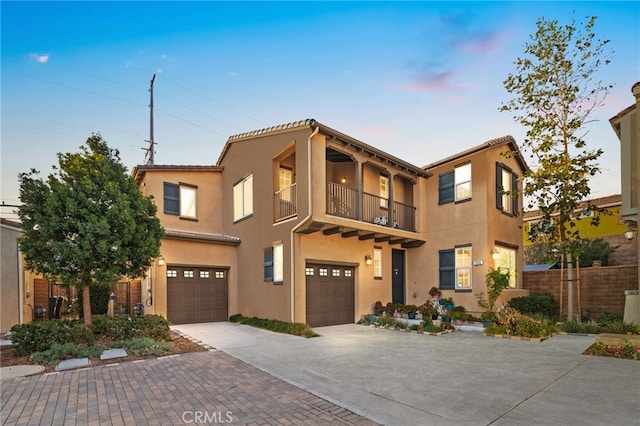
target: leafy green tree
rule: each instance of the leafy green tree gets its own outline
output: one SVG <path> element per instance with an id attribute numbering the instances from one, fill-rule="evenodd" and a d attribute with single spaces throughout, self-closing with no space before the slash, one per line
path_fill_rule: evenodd
<path id="1" fill-rule="evenodd" d="M 545 237 L 548 242 L 559 244 L 567 257 L 569 286 L 568 315 L 573 317 L 572 269 L 572 254 L 567 242 L 580 236 L 571 215 L 575 210 L 579 202 L 590 195 L 589 178 L 600 172 L 598 161 L 603 149 L 588 149 L 585 139 L 586 133 L 585 125 L 591 121 L 590 116 L 595 109 L 601 106 L 611 86 L 595 79 L 596 73 L 600 67 L 609 63 L 607 47 L 609 40 L 596 39 L 593 30 L 597 17 L 587 17 L 587 23 L 560 25 L 557 20 L 538 19 L 536 32 L 525 46 L 525 57 L 515 60 L 516 72 L 508 76 L 503 83 L 506 91 L 516 96 L 502 105 L 500 110 L 513 113 L 513 118 L 527 129 L 522 148 L 531 158 L 531 169 L 524 173 L 524 195 L 528 202 L 528 208 L 541 210 Z M 536 227 L 529 237 L 536 243 Z"/>
<path id="2" fill-rule="evenodd" d="M 118 151 L 110 148 L 100 135 L 94 133 L 81 148 L 79 153 L 58 154 L 58 165 L 46 180 L 38 177 L 39 171 L 33 170 L 19 174 L 21 206 L 18 213 L 23 227 L 24 234 L 19 243 L 25 258 L 25 266 L 49 279 L 82 288 L 84 319 L 86 324 L 91 324 L 90 287 L 114 283 L 120 276 L 142 277 L 151 265 L 153 258 L 159 255 L 160 241 L 165 233 L 156 215 L 156 207 L 151 198 L 143 196 L 121 162 Z"/>

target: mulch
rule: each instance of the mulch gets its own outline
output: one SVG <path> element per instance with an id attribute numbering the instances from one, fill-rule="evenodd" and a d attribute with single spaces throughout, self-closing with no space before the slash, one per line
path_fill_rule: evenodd
<path id="1" fill-rule="evenodd" d="M 172 345 L 172 350 L 164 356 L 186 353 L 205 351 L 206 349 L 201 345 L 171 331 Z M 41 365 L 32 360 L 29 355 L 23 356 L 16 355 L 12 347 L 0 348 L 0 367 L 14 366 L 19 365 Z M 130 354 L 127 357 L 105 360 L 98 358 L 91 358 L 91 366 L 97 366 L 138 360 L 157 357 L 152 355 L 147 356 Z M 44 365 L 45 369 L 40 374 L 48 373 L 54 371 L 58 363 Z"/>

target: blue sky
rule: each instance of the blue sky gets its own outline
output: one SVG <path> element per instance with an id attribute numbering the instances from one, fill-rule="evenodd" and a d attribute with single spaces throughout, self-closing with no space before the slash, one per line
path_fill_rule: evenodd
<path id="1" fill-rule="evenodd" d="M 99 132 L 119 153 L 128 169 L 144 162 L 144 148 L 149 137 L 149 84 L 154 72 L 154 138 L 157 143 L 155 164 L 214 164 L 228 136 L 310 117 L 420 167 L 508 133 L 521 143 L 526 130 L 497 108 L 510 97 L 501 84 L 523 52 L 539 16 L 565 23 L 591 15 L 599 16 L 594 30 L 599 38 L 610 39 L 614 52 L 612 64 L 600 70 L 599 78 L 615 85 L 604 106 L 592 116 L 596 121 L 588 126 L 588 147 L 605 149 L 600 161 L 603 172 L 592 181 L 593 197 L 620 193 L 619 143 L 607 120 L 634 101 L 629 88 L 640 79 L 640 3 L 634 2 L 142 2 L 1 2 L 1 144 L 2 169 L 1 200 L 11 205 L 18 202 L 17 174 L 35 168 L 48 175 L 58 152 L 75 152 L 93 132 Z M 8 209 L 2 208 L 2 217 L 10 217 Z"/>

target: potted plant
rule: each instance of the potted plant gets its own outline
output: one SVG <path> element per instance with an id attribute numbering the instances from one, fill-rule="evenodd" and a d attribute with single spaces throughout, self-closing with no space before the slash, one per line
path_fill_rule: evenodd
<path id="1" fill-rule="evenodd" d="M 422 305 L 421 305 L 419 309 L 422 314 L 424 318 L 431 318 L 432 320 L 437 319 L 438 314 L 438 310 L 436 306 L 433 302 L 432 302 L 428 300 Z"/>
<path id="2" fill-rule="evenodd" d="M 441 293 L 440 289 L 434 286 L 429 290 L 429 295 L 435 300 L 439 299 L 440 295 L 441 297 Z"/>
<path id="3" fill-rule="evenodd" d="M 390 317 L 394 316 L 395 308 L 394 310 L 394 305 L 390 302 L 389 301 L 386 305 L 385 310 L 386 315 Z"/>
<path id="4" fill-rule="evenodd" d="M 394 317 L 398 318 L 402 318 L 402 314 L 404 313 L 404 305 L 399 303 L 397 303 L 393 305 L 394 311 Z"/>
<path id="5" fill-rule="evenodd" d="M 445 310 L 446 309 L 450 311 L 452 310 L 454 306 L 452 298 L 443 298 L 439 300 L 440 304 L 445 306 Z"/>
<path id="6" fill-rule="evenodd" d="M 384 306 L 383 306 L 381 301 L 376 301 L 374 305 L 374 315 L 379 316 L 383 314 L 384 310 Z"/>
<path id="7" fill-rule="evenodd" d="M 418 309 L 416 305 L 405 305 L 404 307 L 404 311 L 407 315 L 409 320 L 410 319 L 415 319 L 416 314 Z"/>
<path id="8" fill-rule="evenodd" d="M 467 316 L 466 309 L 462 306 L 457 306 L 451 310 L 450 315 L 451 319 L 458 328 L 462 323 L 462 322 L 466 320 Z"/>
<path id="9" fill-rule="evenodd" d="M 497 323 L 497 318 L 495 312 L 487 310 L 488 311 L 484 311 L 481 315 L 481 319 L 482 323 L 485 328 L 489 326 L 493 323 Z"/>

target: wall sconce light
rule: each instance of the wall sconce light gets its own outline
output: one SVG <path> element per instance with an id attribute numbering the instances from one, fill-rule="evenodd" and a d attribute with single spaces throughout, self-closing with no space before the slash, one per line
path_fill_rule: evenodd
<path id="1" fill-rule="evenodd" d="M 159 266 L 163 266 L 165 263 L 165 261 L 162 255 L 159 255 L 158 259 L 157 257 L 157 261 Z"/>
<path id="2" fill-rule="evenodd" d="M 346 177 L 342 177 L 341 180 L 341 184 L 345 184 L 347 183 L 347 179 Z"/>
<path id="3" fill-rule="evenodd" d="M 365 264 L 367 265 L 371 265 L 372 263 L 372 259 L 371 255 L 365 255 Z"/>
<path id="4" fill-rule="evenodd" d="M 491 256 L 493 260 L 498 260 L 500 257 L 500 252 L 498 248 L 493 248 L 491 252 Z"/>
<path id="5" fill-rule="evenodd" d="M 630 228 L 626 231 L 624 232 L 624 236 L 625 236 L 627 240 L 632 240 L 634 236 L 634 231 Z"/>

